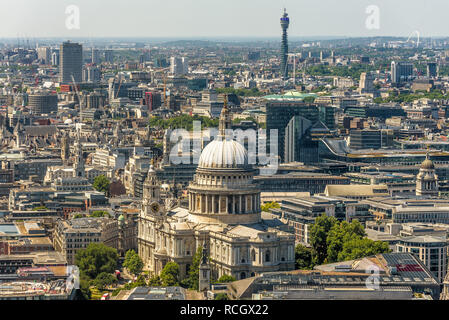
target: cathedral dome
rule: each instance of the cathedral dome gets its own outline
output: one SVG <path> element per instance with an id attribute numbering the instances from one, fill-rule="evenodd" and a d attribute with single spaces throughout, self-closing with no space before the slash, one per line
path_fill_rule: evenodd
<path id="1" fill-rule="evenodd" d="M 429 159 L 428 155 L 426 155 L 426 159 L 422 162 L 421 167 L 421 169 L 433 169 L 435 168 L 433 162 Z"/>
<path id="2" fill-rule="evenodd" d="M 231 129 L 231 118 L 226 103 L 221 111 L 219 125 L 219 133 L 218 137 L 206 146 L 201 154 L 198 167 L 201 168 L 248 168 L 248 155 L 244 146 L 238 142 L 232 139 L 231 134 L 227 131 Z"/>
<path id="3" fill-rule="evenodd" d="M 218 138 L 210 143 L 206 146 L 201 154 L 199 161 L 199 168 L 243 168 L 248 166 L 248 155 L 246 150 L 243 145 L 234 140 L 222 139 Z"/>

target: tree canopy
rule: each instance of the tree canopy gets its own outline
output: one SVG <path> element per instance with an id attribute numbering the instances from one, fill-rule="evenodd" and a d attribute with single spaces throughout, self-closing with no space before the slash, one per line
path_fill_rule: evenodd
<path id="1" fill-rule="evenodd" d="M 390 252 L 388 243 L 380 241 L 374 241 L 367 238 L 363 227 L 358 220 L 354 220 L 350 223 L 343 221 L 339 221 L 333 217 L 328 217 L 324 214 L 316 218 L 315 222 L 310 228 L 310 239 L 311 249 L 300 244 L 296 246 L 295 251 L 296 268 L 301 269 L 311 269 L 316 265 L 338 262 L 356 259 L 380 253 L 386 253 Z"/>
<path id="2" fill-rule="evenodd" d="M 222 292 L 223 293 L 219 293 L 215 296 L 214 300 L 229 300 L 228 295 L 226 293 Z"/>
<path id="3" fill-rule="evenodd" d="M 233 89 L 235 88 L 215 88 L 216 92 L 219 93 L 234 94 L 238 96 L 251 97 L 257 96 L 261 96 L 265 95 L 265 93 L 260 91 L 256 88 L 247 89 L 245 88 Z"/>
<path id="4" fill-rule="evenodd" d="M 162 271 L 161 272 L 160 277 L 162 286 L 175 286 L 179 285 L 179 266 L 177 263 L 173 262 L 168 262 L 164 267 Z"/>
<path id="5" fill-rule="evenodd" d="M 90 243 L 86 249 L 82 249 L 77 252 L 75 256 L 75 263 L 79 268 L 81 273 L 84 274 L 91 279 L 95 279 L 100 273 L 104 272 L 109 273 L 113 273 L 117 266 L 118 255 L 116 249 L 107 246 L 102 243 Z"/>
<path id="6" fill-rule="evenodd" d="M 155 128 L 153 127 L 158 127 L 164 129 L 185 129 L 188 131 L 193 131 L 193 121 L 201 121 L 201 129 L 208 128 L 213 128 L 218 127 L 218 119 L 212 119 L 208 117 L 195 115 L 192 116 L 183 114 L 183 115 L 178 116 L 166 119 L 159 117 L 154 117 L 150 118 L 149 122 L 149 126 Z"/>
<path id="7" fill-rule="evenodd" d="M 225 275 L 227 274 L 223 275 L 219 278 L 217 282 L 220 283 L 226 283 L 236 281 L 236 278 L 230 275 Z"/>
<path id="8" fill-rule="evenodd" d="M 311 269 L 312 263 L 312 249 L 310 248 L 305 247 L 304 245 L 298 244 L 295 248 L 295 269 L 303 269 L 301 270 L 307 269 Z"/>
<path id="9" fill-rule="evenodd" d="M 117 282 L 117 280 L 115 276 L 113 274 L 105 272 L 102 272 L 92 282 L 98 289 L 103 290 L 108 286 L 113 284 L 113 283 Z"/>
<path id="10" fill-rule="evenodd" d="M 198 290 L 199 288 L 199 268 L 201 261 L 203 249 L 202 245 L 201 247 L 200 245 L 197 249 L 193 258 L 192 264 L 190 268 L 188 273 L 188 277 L 184 279 L 181 283 L 184 287 L 187 287 L 194 290 Z"/>
<path id="11" fill-rule="evenodd" d="M 94 178 L 93 188 L 98 191 L 106 193 L 108 192 L 110 184 L 110 180 L 105 176 L 104 175 L 100 175 Z"/>
<path id="12" fill-rule="evenodd" d="M 90 216 L 91 217 L 108 217 L 110 216 L 108 212 L 103 210 L 96 210 L 95 212 L 94 210 Z"/>
<path id="13" fill-rule="evenodd" d="M 131 273 L 135 275 L 139 275 L 142 272 L 144 264 L 142 260 L 139 256 L 135 251 L 131 249 L 126 252 L 124 261 L 123 266 L 128 269 Z"/>
<path id="14" fill-rule="evenodd" d="M 268 202 L 262 205 L 261 207 L 262 211 L 267 212 L 271 211 L 269 210 L 275 208 L 280 208 L 280 207 L 279 203 L 278 203 L 274 201 L 270 202 Z"/>

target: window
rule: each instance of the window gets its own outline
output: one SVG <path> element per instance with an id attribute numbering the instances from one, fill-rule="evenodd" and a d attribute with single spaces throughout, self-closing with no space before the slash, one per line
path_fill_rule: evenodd
<path id="1" fill-rule="evenodd" d="M 254 249 L 252 249 L 251 254 L 251 259 L 253 262 L 256 261 L 256 254 Z"/>
<path id="2" fill-rule="evenodd" d="M 265 262 L 270 262 L 270 250 L 267 250 L 265 253 Z"/>

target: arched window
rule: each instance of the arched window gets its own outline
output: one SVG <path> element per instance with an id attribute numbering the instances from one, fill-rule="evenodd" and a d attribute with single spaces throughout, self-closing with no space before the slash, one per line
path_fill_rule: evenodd
<path id="1" fill-rule="evenodd" d="M 240 277 L 240 279 L 245 279 L 246 277 L 246 273 L 245 272 L 241 272 Z"/>
<path id="2" fill-rule="evenodd" d="M 253 262 L 256 261 L 256 254 L 254 249 L 252 249 L 251 254 L 251 259 Z"/>
<path id="3" fill-rule="evenodd" d="M 267 250 L 265 253 L 265 262 L 269 262 L 271 261 L 270 258 L 271 258 L 270 255 L 270 250 Z"/>

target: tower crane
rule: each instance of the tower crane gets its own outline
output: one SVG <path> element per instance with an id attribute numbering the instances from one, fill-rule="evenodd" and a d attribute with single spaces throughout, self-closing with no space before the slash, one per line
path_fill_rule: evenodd
<path id="1" fill-rule="evenodd" d="M 157 70 L 153 71 L 153 76 L 156 73 L 163 72 L 163 77 L 164 85 L 163 90 L 164 102 L 164 106 L 167 110 L 167 106 L 166 89 L 166 75 L 165 71 L 171 68 L 169 67 L 164 67 L 166 68 L 161 68 Z"/>
<path id="2" fill-rule="evenodd" d="M 73 85 L 74 85 L 75 92 L 77 96 L 79 101 L 80 111 L 80 123 L 84 122 L 83 121 L 82 114 L 82 103 L 83 103 L 78 90 L 76 82 L 74 78 L 73 73 L 71 76 Z"/>
<path id="3" fill-rule="evenodd" d="M 115 94 L 114 99 L 117 99 L 122 83 L 123 78 L 120 76 L 120 79 L 118 88 L 116 93 Z"/>

